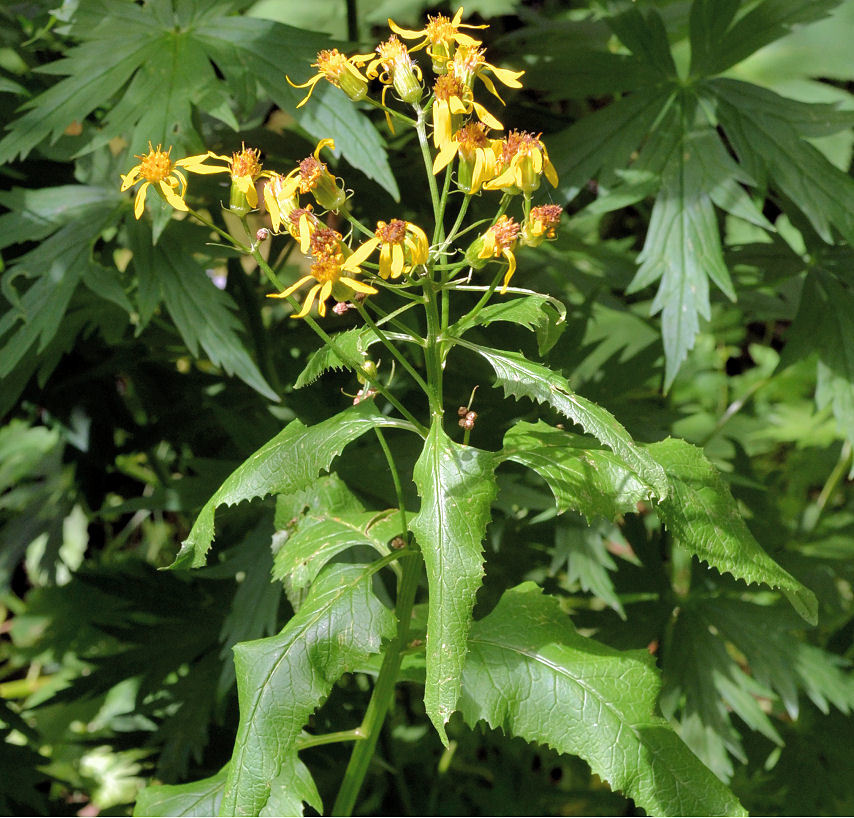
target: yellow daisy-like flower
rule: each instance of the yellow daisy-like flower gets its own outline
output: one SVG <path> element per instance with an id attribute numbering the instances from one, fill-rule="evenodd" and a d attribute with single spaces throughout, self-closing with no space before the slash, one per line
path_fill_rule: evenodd
<path id="1" fill-rule="evenodd" d="M 209 151 L 208 157 L 227 162 L 227 167 L 208 166 L 207 173 L 226 172 L 230 173 L 232 181 L 230 200 L 230 208 L 237 212 L 245 212 L 258 207 L 258 197 L 255 184 L 258 179 L 265 176 L 270 177 L 272 172 L 262 170 L 260 159 L 260 150 L 253 148 L 247 148 L 243 142 L 241 150 L 233 152 L 231 157 L 213 154 Z"/>
<path id="2" fill-rule="evenodd" d="M 419 66 L 412 61 L 407 46 L 393 34 L 388 40 L 378 45 L 376 51 L 378 56 L 370 62 L 365 72 L 369 78 L 377 78 L 386 86 L 393 86 L 398 96 L 403 102 L 412 103 L 420 99 L 422 92 L 421 80 L 422 76 Z M 383 89 L 383 102 L 386 89 Z"/>
<path id="3" fill-rule="evenodd" d="M 379 221 L 374 236 L 363 244 L 354 255 L 361 264 L 376 247 L 380 246 L 380 255 L 379 272 L 382 278 L 397 279 L 402 273 L 407 273 L 416 266 L 426 264 L 429 252 L 429 246 L 427 236 L 421 228 L 410 222 L 399 219 L 394 219 L 389 222 Z"/>
<path id="4" fill-rule="evenodd" d="M 358 265 L 364 258 L 364 254 L 358 252 L 348 255 L 349 249 L 343 244 L 341 234 L 327 227 L 320 227 L 312 235 L 309 248 L 314 260 L 311 266 L 309 275 L 304 276 L 281 293 L 268 295 L 274 298 L 286 298 L 310 281 L 316 282 L 307 293 L 300 311 L 291 317 L 301 318 L 306 316 L 317 299 L 320 317 L 326 317 L 326 301 L 331 294 L 338 300 L 345 300 L 352 296 L 353 291 L 369 294 L 378 293 L 375 288 L 352 277 L 362 272 Z"/>
<path id="5" fill-rule="evenodd" d="M 508 262 L 508 270 L 504 278 L 501 293 L 506 292 L 507 287 L 516 269 L 516 262 L 513 250 L 515 249 L 520 230 L 519 224 L 510 217 L 503 215 L 477 240 L 478 244 L 482 239 L 482 245 L 478 250 L 476 258 L 481 259 L 488 259 L 504 257 Z"/>
<path id="6" fill-rule="evenodd" d="M 188 208 L 184 200 L 187 186 L 187 178 L 179 168 L 183 168 L 190 172 L 202 174 L 216 172 L 201 164 L 208 158 L 208 154 L 197 155 L 173 161 L 170 156 L 171 147 L 164 152 L 159 143 L 155 150 L 149 141 L 149 151 L 147 155 L 135 155 L 141 161 L 126 174 L 121 175 L 122 182 L 121 192 L 126 191 L 142 179 L 143 183 L 136 193 L 134 208 L 135 219 L 140 218 L 144 210 L 145 199 L 150 185 L 156 185 L 158 191 L 173 208 L 186 212 Z"/>
<path id="7" fill-rule="evenodd" d="M 460 190 L 470 194 L 477 193 L 483 185 L 495 175 L 496 154 L 493 145 L 495 141 L 488 138 L 486 134 L 486 126 L 479 122 L 470 122 L 458 131 L 454 135 L 438 152 L 433 165 L 433 174 L 439 173 L 457 154 L 459 158 L 459 166 L 457 176 L 457 183 Z"/>
<path id="8" fill-rule="evenodd" d="M 521 229 L 521 241 L 524 245 L 534 247 L 538 246 L 547 240 L 551 241 L 556 238 L 556 229 L 562 216 L 563 208 L 559 205 L 543 205 L 532 208 L 528 217 Z"/>
<path id="9" fill-rule="evenodd" d="M 454 54 L 453 58 L 448 64 L 447 73 L 452 74 L 467 88 L 472 88 L 475 78 L 479 78 L 490 92 L 503 103 L 492 81 L 486 74 L 490 73 L 504 85 L 513 88 L 522 88 L 519 78 L 526 72 L 499 68 L 485 61 L 484 57 L 485 49 L 479 48 L 479 44 L 473 45 L 461 45 Z"/>
<path id="10" fill-rule="evenodd" d="M 328 210 L 337 211 L 346 201 L 346 192 L 339 186 L 335 176 L 330 173 L 326 164 L 319 160 L 319 155 L 321 150 L 326 147 L 334 150 L 335 146 L 334 140 L 328 138 L 320 140 L 312 156 L 307 157 L 300 162 L 298 166 L 286 176 L 283 191 L 283 195 L 287 198 L 291 197 L 298 191 L 303 194 L 311 193 L 320 206 Z"/>
<path id="11" fill-rule="evenodd" d="M 423 40 L 410 50 L 414 51 L 427 46 L 427 52 L 431 58 L 434 71 L 438 73 L 443 72 L 448 62 L 453 56 L 457 45 L 473 46 L 480 45 L 479 41 L 460 31 L 461 28 L 478 29 L 489 28 L 485 25 L 461 24 L 463 9 L 459 8 L 452 20 L 444 15 L 428 15 L 427 25 L 421 30 L 403 29 L 389 18 L 388 23 L 391 30 L 405 39 L 416 39 L 422 36 Z"/>
<path id="12" fill-rule="evenodd" d="M 432 107 L 433 117 L 433 140 L 435 148 L 440 149 L 451 140 L 455 131 L 459 129 L 463 115 L 475 113 L 478 119 L 488 127 L 498 130 L 503 130 L 503 125 L 479 103 L 474 100 L 472 90 L 466 87 L 453 75 L 445 74 L 437 78 L 434 87 L 434 99 Z"/>
<path id="13" fill-rule="evenodd" d="M 335 48 L 327 50 L 321 50 L 317 55 L 317 62 L 310 64 L 318 69 L 318 73 L 302 84 L 295 84 L 286 76 L 288 83 L 295 88 L 310 88 L 308 95 L 295 107 L 300 108 L 308 101 L 316 85 L 321 79 L 325 79 L 345 92 L 352 100 L 357 101 L 363 99 L 367 93 L 368 79 L 358 70 L 373 57 L 373 53 L 369 54 L 358 54 L 347 57 Z"/>
<path id="14" fill-rule="evenodd" d="M 505 192 L 513 194 L 521 192 L 529 194 L 538 189 L 544 174 L 553 187 L 557 187 L 558 179 L 556 171 L 548 156 L 545 146 L 538 136 L 525 131 L 511 131 L 500 144 L 497 166 L 497 176 L 484 186 L 492 190 L 500 189 Z"/>

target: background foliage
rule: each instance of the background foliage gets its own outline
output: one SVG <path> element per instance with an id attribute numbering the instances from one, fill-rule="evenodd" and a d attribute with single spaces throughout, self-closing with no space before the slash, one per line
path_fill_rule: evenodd
<path id="1" fill-rule="evenodd" d="M 482 0 L 465 4 L 474 21 L 488 18 L 491 60 L 526 71 L 526 91 L 506 95 L 505 124 L 542 133 L 562 182 L 553 200 L 568 207 L 558 241 L 519 261 L 518 278 L 561 299 L 569 311 L 561 323 L 543 301 L 523 307 L 536 336 L 486 310 L 471 346 L 494 339 L 526 356 L 467 355 L 447 376 L 447 406 L 464 405 L 477 382 L 477 447 L 503 453 L 487 537 L 488 571 L 477 599 L 471 644 L 496 666 L 507 622 L 524 616 L 571 652 L 561 614 L 609 650 L 647 652 L 602 686 L 609 700 L 653 712 L 651 664 L 661 670 L 660 713 L 749 810 L 765 814 L 846 814 L 854 810 L 851 676 L 854 507 L 849 486 L 854 432 L 854 296 L 851 289 L 854 183 L 851 178 L 854 2 L 834 0 L 727 0 L 537 3 Z M 163 208 L 137 223 L 118 179 L 149 141 L 174 144 L 178 155 L 257 144 L 271 165 L 284 166 L 309 153 L 318 137 L 336 138 L 338 167 L 367 213 L 430 210 L 401 136 L 329 87 L 319 87 L 307 107 L 282 77 L 302 78 L 329 37 L 370 43 L 387 16 L 417 27 L 425 3 L 388 0 L 348 20 L 344 3 L 279 0 L 68 0 L 6 3 L 0 11 L 0 115 L 3 119 L 0 314 L 0 812 L 71 814 L 85 808 L 127 815 L 144 784 L 195 781 L 202 799 L 229 758 L 239 726 L 237 677 L 273 643 L 298 632 L 303 598 L 345 588 L 358 566 L 341 561 L 325 585 L 289 572 L 304 531 L 336 521 L 304 510 L 324 507 L 371 533 L 364 509 L 396 505 L 385 461 L 354 434 L 333 475 L 289 499 L 220 508 L 215 547 L 205 569 L 164 572 L 182 540 L 213 537 L 192 523 L 229 473 L 294 418 L 311 427 L 346 406 L 356 380 L 311 357 L 318 344 L 307 328 L 264 303 L 265 286 L 251 265 L 209 244 L 208 230 Z M 581 758 L 591 738 L 544 734 L 522 707 L 512 714 L 515 739 L 500 733 L 508 703 L 466 695 L 478 682 L 466 677 L 446 749 L 426 720 L 415 662 L 385 731 L 359 807 L 364 813 L 497 814 L 632 813 L 635 805 L 603 784 Z M 666 464 L 676 495 L 653 508 L 624 481 L 622 492 L 583 495 L 570 433 L 555 442 L 553 426 L 584 413 L 541 391 L 538 352 L 581 394 L 609 409 L 645 447 L 643 458 Z M 340 600 L 371 625 L 317 694 L 313 733 L 357 726 L 368 699 L 376 634 L 389 634 L 388 609 L 354 593 Z M 332 805 L 348 750 L 332 744 L 296 753 L 315 777 L 304 800 Z M 438 499 L 424 493 L 425 467 L 412 441 L 390 437 L 397 459 L 415 468 L 426 516 Z M 169 814 L 167 789 L 146 791 L 137 810 Z M 755 582 L 769 574 L 768 554 L 781 568 L 778 594 Z M 215 176 L 199 184 L 210 204 L 225 197 Z M 552 406 L 503 399 L 495 378 L 509 391 Z M 598 474 L 619 483 L 603 449 Z M 328 320 L 336 331 L 352 327 L 347 316 Z M 275 533 L 288 530 L 288 551 L 279 550 Z M 416 485 L 408 485 L 407 503 L 418 509 Z M 693 512 L 691 527 L 679 529 L 683 509 Z M 510 375 L 526 370 L 525 391 Z"/>

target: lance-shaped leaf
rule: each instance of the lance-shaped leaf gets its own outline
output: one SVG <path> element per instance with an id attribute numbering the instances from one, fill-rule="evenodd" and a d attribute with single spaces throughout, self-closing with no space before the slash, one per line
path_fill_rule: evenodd
<path id="1" fill-rule="evenodd" d="M 582 513 L 589 521 L 598 516 L 613 519 L 622 513 L 635 510 L 638 502 L 647 499 L 649 490 L 626 465 L 621 458 L 589 438 L 556 429 L 539 420 L 536 424 L 520 422 L 509 429 L 504 438 L 503 459 L 515 461 L 536 471 L 551 487 L 559 513 L 571 509 Z"/>
<path id="2" fill-rule="evenodd" d="M 394 636 L 395 616 L 375 596 L 370 585 L 374 566 L 339 564 L 328 567 L 314 583 L 302 607 L 278 636 L 236 645 L 235 654 L 240 720 L 220 813 L 226 815 L 294 814 L 290 812 L 267 812 L 272 794 L 278 806 L 295 801 L 290 792 L 303 793 L 307 783 L 298 773 L 295 741 L 312 713 L 328 695 L 335 681 L 343 674 L 358 667 L 379 650 L 383 640 Z"/>
<path id="3" fill-rule="evenodd" d="M 498 458 L 493 454 L 455 443 L 443 431 L 440 420 L 435 419 L 413 473 L 422 503 L 420 511 L 409 525 L 416 536 L 425 561 L 430 595 L 427 630 L 425 704 L 428 715 L 446 745 L 445 724 L 456 708 L 475 598 L 482 581 L 483 571 L 482 543 L 490 514 L 490 505 L 497 492 L 493 471 Z"/>
<path id="4" fill-rule="evenodd" d="M 151 816 L 166 818 L 170 816 L 207 816 L 218 815 L 228 768 L 226 766 L 216 774 L 207 778 L 178 785 L 163 785 L 147 786 L 139 793 L 134 810 L 134 816 Z"/>
<path id="5" fill-rule="evenodd" d="M 735 501 L 719 473 L 700 449 L 682 440 L 669 439 L 648 445 L 647 449 L 666 470 L 671 484 L 671 495 L 659 504 L 658 510 L 662 520 L 677 544 L 718 570 L 750 583 L 757 582 L 781 589 L 801 616 L 812 624 L 817 622 L 818 605 L 815 595 L 775 562 L 762 548 L 751 533 L 739 512 Z"/>
<path id="6" fill-rule="evenodd" d="M 543 595 L 533 583 L 526 583 L 506 592 L 494 611 L 472 627 L 459 709 L 470 725 L 482 720 L 513 735 L 585 758 L 595 773 L 652 815 L 742 815 L 747 814 L 727 787 L 682 743 L 665 719 L 658 715 L 656 702 L 661 683 L 652 657 L 644 651 L 621 652 L 577 633 L 556 600 Z"/>
<path id="7" fill-rule="evenodd" d="M 660 497 L 666 496 L 668 489 L 667 478 L 663 469 L 650 455 L 636 444 L 627 431 L 607 410 L 573 392 L 566 379 L 542 365 L 530 361 L 521 354 L 477 345 L 458 339 L 459 344 L 477 352 L 489 362 L 497 377 L 496 385 L 502 386 L 506 394 L 519 398 L 524 396 L 549 405 L 580 426 L 614 451 L 632 471 Z"/>
<path id="8" fill-rule="evenodd" d="M 362 403 L 311 427 L 307 427 L 295 419 L 280 433 L 252 455 L 232 473 L 202 509 L 171 568 L 198 567 L 203 565 L 214 536 L 214 515 L 217 507 L 280 493 L 291 493 L 307 488 L 322 471 L 328 469 L 332 461 L 346 445 L 369 430 L 379 426 L 408 428 L 408 424 L 380 414 L 373 405 Z"/>
<path id="9" fill-rule="evenodd" d="M 394 537 L 403 534 L 398 510 L 393 509 L 384 512 L 368 511 L 333 513 L 323 510 L 307 513 L 300 521 L 295 531 L 289 535 L 275 555 L 272 578 L 280 580 L 289 577 L 292 587 L 298 589 L 304 588 L 312 582 L 325 564 L 338 554 L 351 547 L 363 544 L 370 545 L 381 555 L 389 554 L 389 541 Z"/>

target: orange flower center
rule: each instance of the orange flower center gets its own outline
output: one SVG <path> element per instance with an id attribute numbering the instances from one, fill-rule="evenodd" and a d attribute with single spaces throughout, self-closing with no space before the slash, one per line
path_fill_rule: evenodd
<path id="1" fill-rule="evenodd" d="M 377 46 L 376 51 L 379 56 L 383 66 L 390 73 L 395 65 L 411 65 L 412 62 L 406 47 L 394 34 L 387 41 L 382 43 Z"/>
<path id="2" fill-rule="evenodd" d="M 337 254 L 319 257 L 311 266 L 310 271 L 315 280 L 320 283 L 333 282 L 340 280 L 342 259 L 341 254 Z"/>
<path id="3" fill-rule="evenodd" d="M 247 176 L 254 180 L 259 175 L 262 169 L 260 161 L 260 150 L 252 148 L 247 149 L 244 144 L 241 151 L 233 153 L 231 165 L 233 177 L 242 177 Z"/>
<path id="4" fill-rule="evenodd" d="M 167 179 L 173 170 L 174 166 L 170 158 L 171 147 L 165 152 L 161 151 L 161 146 L 159 143 L 156 149 L 152 148 L 151 143 L 149 143 L 149 153 L 145 156 L 137 155 L 136 158 L 140 159 L 140 174 L 147 182 L 158 183 Z"/>
<path id="5" fill-rule="evenodd" d="M 503 167 L 509 165 L 514 157 L 520 157 L 530 156 L 542 150 L 542 144 L 538 136 L 528 132 L 514 130 L 509 133 L 507 137 L 502 143 L 502 149 L 500 158 L 500 162 Z"/>
<path id="6" fill-rule="evenodd" d="M 309 251 L 312 255 L 318 258 L 318 261 L 338 255 L 342 238 L 341 234 L 331 228 L 325 227 L 320 227 L 312 234 Z"/>
<path id="7" fill-rule="evenodd" d="M 474 46 L 461 46 L 455 51 L 452 68 L 454 75 L 460 79 L 464 83 L 474 75 L 479 67 L 483 64 L 483 57 L 484 49 L 480 49 Z"/>
<path id="8" fill-rule="evenodd" d="M 553 238 L 554 228 L 560 221 L 563 209 L 560 205 L 544 205 L 532 208 L 530 215 L 530 219 L 532 223 L 539 223 L 544 231 L 548 230 Z"/>
<path id="9" fill-rule="evenodd" d="M 406 235 L 406 222 L 399 219 L 394 219 L 388 223 L 381 221 L 377 223 L 377 228 L 374 235 L 383 242 L 389 244 L 396 244 L 403 243 Z"/>
<path id="10" fill-rule="evenodd" d="M 299 165 L 300 181 L 300 189 L 302 193 L 307 193 L 313 189 L 317 184 L 326 168 L 325 164 L 321 162 L 313 156 L 309 156 L 301 161 Z"/>
<path id="11" fill-rule="evenodd" d="M 448 101 L 454 97 L 461 98 L 463 93 L 463 87 L 460 81 L 455 76 L 448 74 L 439 76 L 434 85 L 434 92 L 436 99 L 443 101 Z"/>
<path id="12" fill-rule="evenodd" d="M 473 154 L 478 148 L 482 149 L 487 147 L 489 143 L 488 137 L 486 136 L 487 126 L 480 122 L 470 122 L 454 134 L 454 139 L 457 143 L 459 147 L 459 151 L 464 154 Z"/>
<path id="13" fill-rule="evenodd" d="M 517 239 L 520 228 L 518 223 L 506 215 L 501 217 L 493 226 L 489 228 L 494 237 L 497 249 L 502 250 L 512 248 Z"/>
<path id="14" fill-rule="evenodd" d="M 345 55 L 333 48 L 333 49 L 320 51 L 317 55 L 317 62 L 312 65 L 318 68 L 325 76 L 326 79 L 334 83 L 339 79 L 344 72 L 348 61 Z"/>
<path id="15" fill-rule="evenodd" d="M 455 33 L 455 28 L 452 24 L 450 18 L 441 14 L 437 15 L 428 15 L 428 22 L 425 29 L 425 35 L 432 45 L 440 44 L 444 42 L 448 43 L 453 40 Z"/>

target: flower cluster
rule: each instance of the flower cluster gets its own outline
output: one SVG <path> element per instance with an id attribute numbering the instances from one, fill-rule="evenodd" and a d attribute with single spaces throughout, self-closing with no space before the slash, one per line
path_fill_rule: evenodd
<path id="1" fill-rule="evenodd" d="M 348 300 L 378 293 L 377 287 L 409 288 L 441 267 L 439 279 L 443 287 L 463 265 L 476 270 L 496 261 L 506 265 L 501 292 L 505 292 L 516 269 L 517 246 L 535 247 L 554 238 L 563 208 L 550 204 L 533 206 L 532 199 L 544 178 L 556 188 L 558 177 L 540 134 L 521 130 L 504 131 L 503 123 L 476 97 L 481 88 L 503 106 L 496 84 L 518 89 L 524 72 L 501 68 L 486 61 L 484 45 L 469 32 L 487 27 L 462 23 L 462 8 L 451 18 L 440 14 L 429 17 L 423 29 L 406 29 L 389 20 L 390 36 L 370 53 L 347 55 L 334 48 L 320 51 L 312 65 L 318 72 L 301 84 L 286 78 L 293 87 L 309 89 L 297 107 L 306 105 L 318 83 L 325 79 L 355 102 L 365 101 L 383 109 L 390 125 L 398 120 L 418 129 L 429 175 L 446 174 L 445 191 L 453 180 L 466 201 L 449 236 L 438 218 L 432 245 L 423 228 L 399 216 L 377 223 L 373 230 L 355 219 L 344 182 L 333 173 L 321 153 L 335 150 L 333 139 L 321 139 L 314 151 L 285 173 L 264 169 L 259 149 L 244 146 L 229 156 L 210 152 L 173 161 L 170 149 L 152 148 L 122 180 L 123 191 L 141 182 L 134 203 L 134 217 L 141 218 L 148 189 L 153 189 L 173 208 L 187 212 L 187 174 L 229 174 L 231 181 L 228 209 L 243 219 L 253 210 L 266 211 L 269 226 L 254 230 L 258 243 L 278 234 L 293 238 L 306 258 L 308 272 L 273 298 L 286 298 L 313 281 L 295 317 L 305 317 L 316 302 L 323 318 L 329 297 L 336 299 L 335 314 L 346 313 Z M 493 192 L 503 194 L 498 212 L 487 227 L 466 250 L 452 249 L 471 196 L 487 196 Z M 389 91 L 396 101 L 411 106 L 417 116 L 413 119 L 388 106 Z M 435 79 L 428 85 L 416 58 L 426 52 Z M 519 221 L 505 213 L 513 197 L 521 197 L 523 213 Z M 372 100 L 368 92 L 373 81 L 383 86 L 380 101 Z M 344 236 L 335 229 L 343 219 L 350 222 L 354 233 Z M 434 195 L 434 215 L 446 206 Z M 353 240 L 360 232 L 366 239 L 360 244 Z M 430 125 L 434 152 L 429 150 Z M 379 259 L 368 262 L 375 250 Z M 437 185 L 429 179 L 435 195 Z"/>

